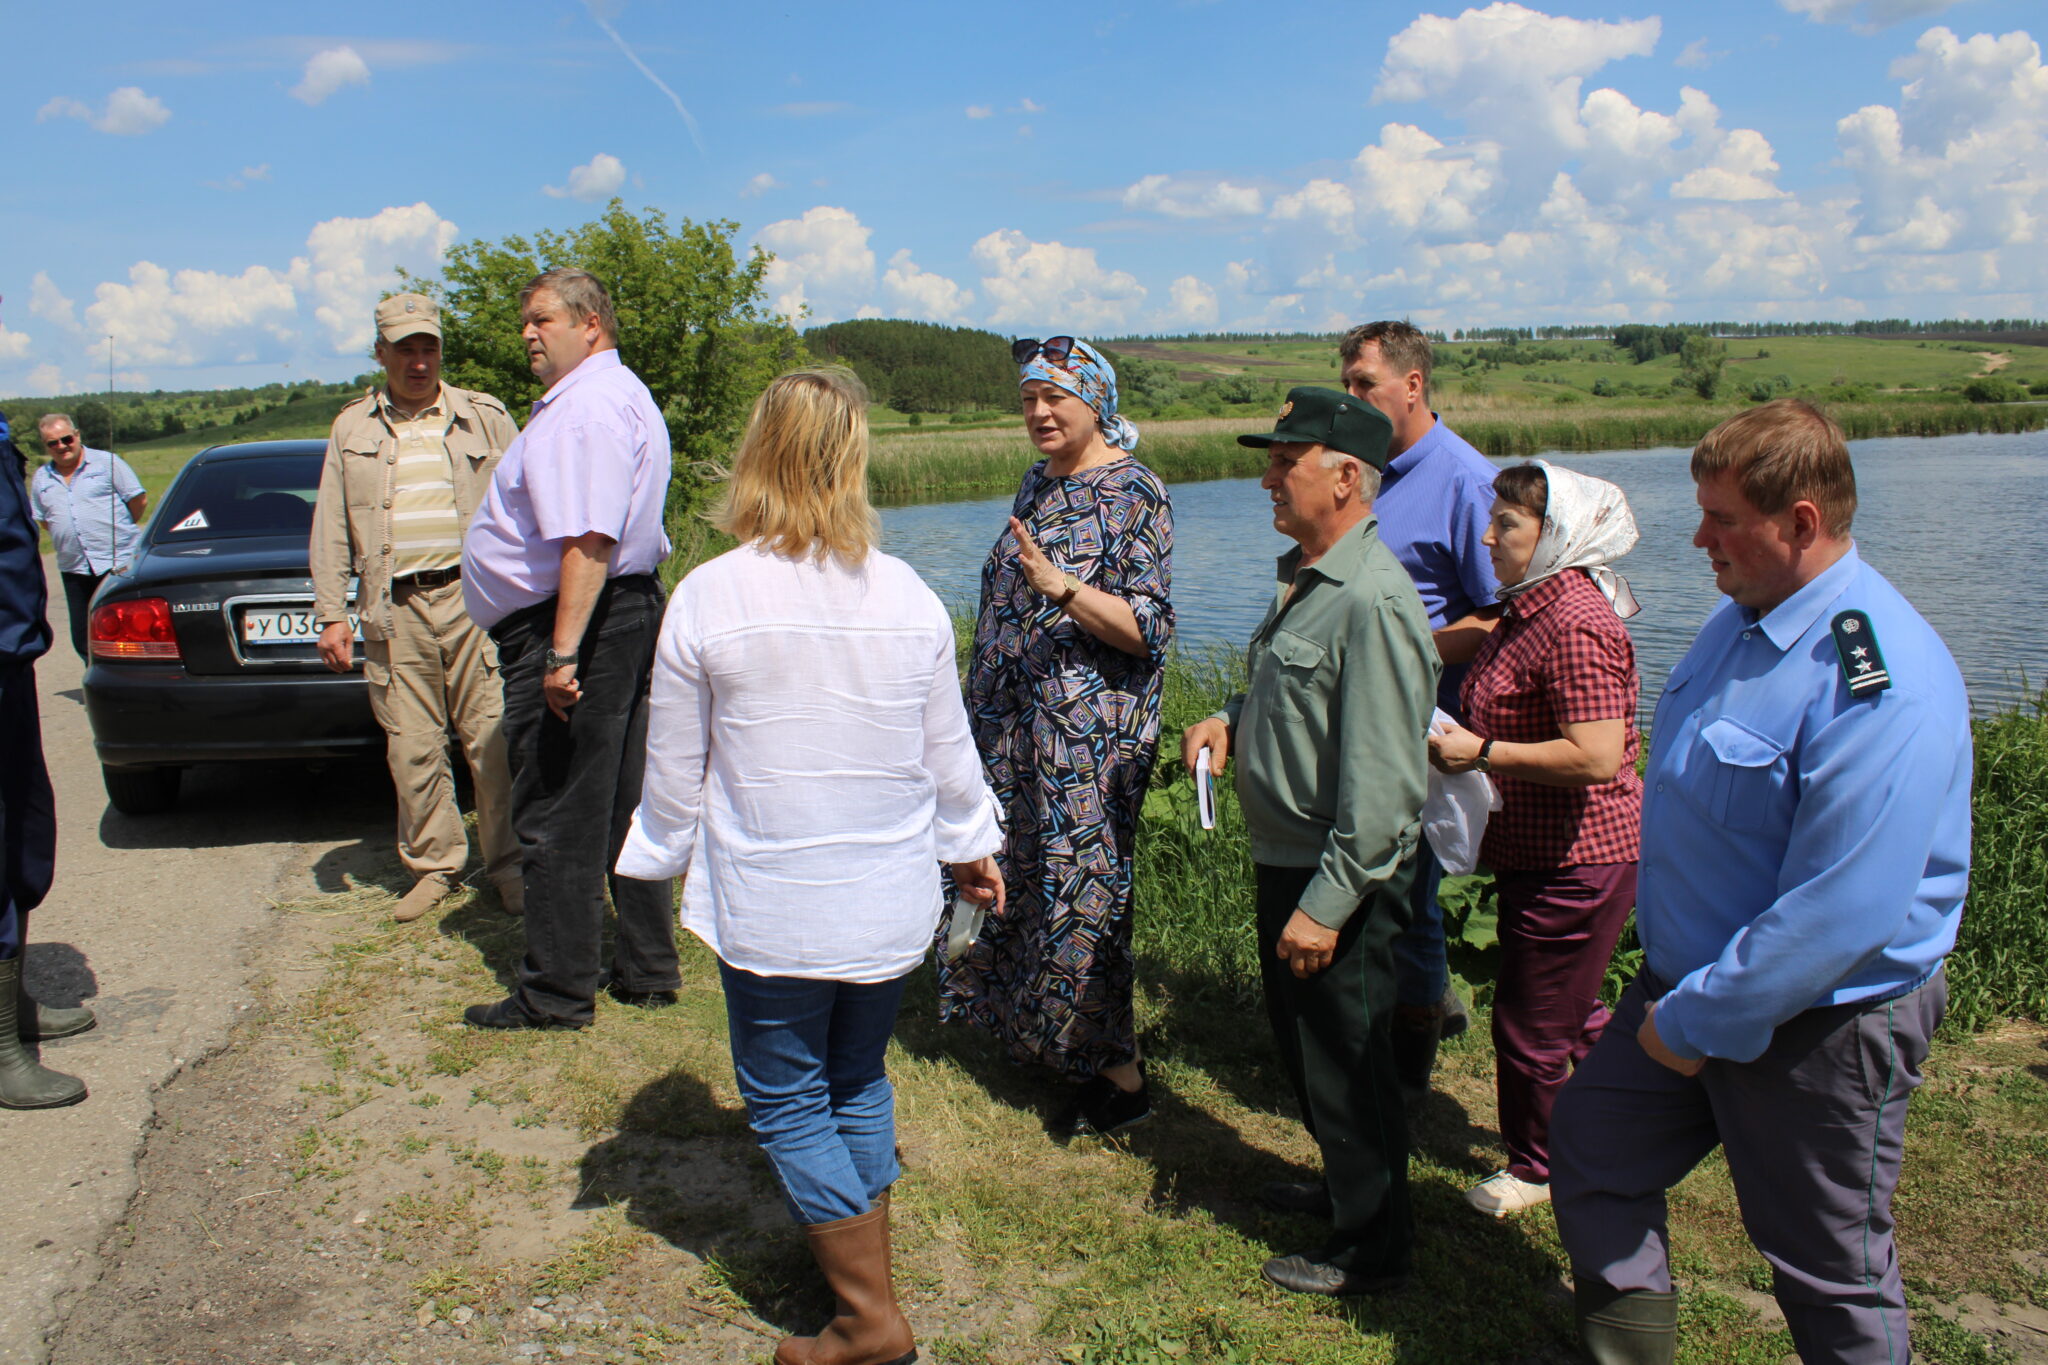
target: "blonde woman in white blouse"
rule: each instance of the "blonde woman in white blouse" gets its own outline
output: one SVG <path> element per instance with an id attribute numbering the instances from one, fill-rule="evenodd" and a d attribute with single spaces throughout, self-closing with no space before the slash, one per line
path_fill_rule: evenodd
<path id="1" fill-rule="evenodd" d="M 835 367 L 784 374 L 758 399 L 736 459 L 720 524 L 743 544 L 687 575 L 668 605 L 657 650 L 644 792 L 616 870 L 625 877 L 684 877 L 681 918 L 720 958 L 737 1079 L 754 1128 L 841 1309 L 816 1337 L 789 1337 L 775 1351 L 779 1365 L 825 1360 L 852 1365 L 897 1365 L 916 1354 L 890 1278 L 887 1191 L 897 1175 L 892 1093 L 883 1058 L 906 979 L 930 944 L 941 909 L 940 862 L 949 863 L 960 887 L 1001 913 L 1003 885 L 993 858 L 1003 842 L 996 800 L 984 780 L 959 690 L 952 623 L 944 606 L 905 563 L 874 550 L 878 524 L 866 497 L 866 394 L 852 372 Z"/>

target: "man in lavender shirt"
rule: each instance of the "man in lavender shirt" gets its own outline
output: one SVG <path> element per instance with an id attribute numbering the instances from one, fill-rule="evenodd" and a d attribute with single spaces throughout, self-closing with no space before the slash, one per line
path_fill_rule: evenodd
<path id="1" fill-rule="evenodd" d="M 464 539 L 462 580 L 467 611 L 496 641 L 500 657 L 513 824 L 524 867 L 526 952 L 511 996 L 464 1012 L 469 1025 L 490 1028 L 582 1028 L 592 1021 L 601 974 L 601 940 L 607 879 L 619 922 L 610 992 L 626 1004 L 672 1004 L 680 982 L 671 885 L 611 875 L 641 792 L 652 662 L 664 599 L 655 572 L 670 550 L 661 521 L 671 469 L 670 444 L 662 414 L 645 385 L 619 361 L 612 304 L 602 282 L 582 269 L 558 268 L 537 276 L 521 293 L 522 334 L 534 373 L 547 387 L 524 431 L 508 448 Z"/>
<path id="2" fill-rule="evenodd" d="M 1468 664 L 1499 617 L 1498 584 L 1482 539 L 1491 515 L 1495 467 L 1437 417 L 1430 405 L 1428 383 L 1434 357 L 1428 336 L 1406 321 L 1378 321 L 1350 329 L 1339 345 L 1344 388 L 1386 414 L 1394 428 L 1391 456 L 1375 506 L 1381 538 L 1408 571 L 1424 602 L 1442 663 L 1437 705 L 1462 721 L 1458 690 Z M 1450 985 L 1438 893 L 1441 870 L 1426 840 L 1420 843 L 1409 927 L 1395 940 L 1396 1010 L 1393 1029 L 1397 1069 L 1410 1104 L 1418 1103 L 1428 1088 L 1439 1037 L 1463 1032 L 1469 1023 L 1465 1007 Z"/>

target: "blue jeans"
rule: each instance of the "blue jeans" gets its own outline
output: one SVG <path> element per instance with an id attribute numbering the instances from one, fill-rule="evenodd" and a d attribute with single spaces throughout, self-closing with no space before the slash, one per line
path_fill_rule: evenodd
<path id="1" fill-rule="evenodd" d="M 1434 1006 L 1441 1000 L 1449 984 L 1446 943 L 1438 895 L 1443 869 L 1425 838 L 1419 840 L 1416 873 L 1410 900 L 1411 918 L 1407 927 L 1393 940 L 1397 1004 L 1411 1006 Z"/>
<path id="2" fill-rule="evenodd" d="M 885 1068 L 885 1053 L 908 975 L 873 985 L 758 975 L 721 963 L 736 1077 L 753 1128 L 784 1189 L 791 1215 L 801 1224 L 825 1223 L 865 1213 L 901 1173 L 896 1159 L 892 1087 Z"/>

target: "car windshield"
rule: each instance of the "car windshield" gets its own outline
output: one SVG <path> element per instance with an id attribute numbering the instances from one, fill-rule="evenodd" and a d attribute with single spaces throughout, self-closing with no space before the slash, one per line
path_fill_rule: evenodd
<path id="1" fill-rule="evenodd" d="M 173 544 L 190 540 L 275 535 L 305 536 L 310 530 L 322 464 L 321 452 L 202 461 L 187 467 L 169 491 L 165 505 L 152 520 L 152 544 Z"/>

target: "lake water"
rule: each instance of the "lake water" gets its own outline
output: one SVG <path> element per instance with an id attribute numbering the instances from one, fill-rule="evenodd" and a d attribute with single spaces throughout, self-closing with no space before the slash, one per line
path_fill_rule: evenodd
<path id="1" fill-rule="evenodd" d="M 1851 443 L 1861 500 L 1854 530 L 1860 553 L 1908 597 L 1944 637 L 1962 669 L 1979 712 L 2003 705 L 2048 682 L 2048 633 L 2030 585 L 2048 579 L 2048 520 L 2043 499 L 2048 477 L 2048 431 L 2025 434 L 1876 439 Z M 1643 539 L 1615 568 L 1628 578 L 1644 610 L 1631 621 L 1648 714 L 1667 675 L 1718 598 L 1704 553 L 1690 544 L 1698 519 L 1687 448 L 1564 454 L 1555 463 L 1616 483 L 1626 492 Z M 1242 646 L 1256 627 L 1273 590 L 1273 557 L 1292 544 L 1271 528 L 1270 502 L 1255 480 L 1221 480 L 1173 486 L 1175 524 L 1173 597 L 1182 647 Z M 883 509 L 883 549 L 909 562 L 955 609 L 973 610 L 983 561 L 1005 523 L 1011 497 Z M 1032 453 L 1019 436 L 1019 477 Z"/>

